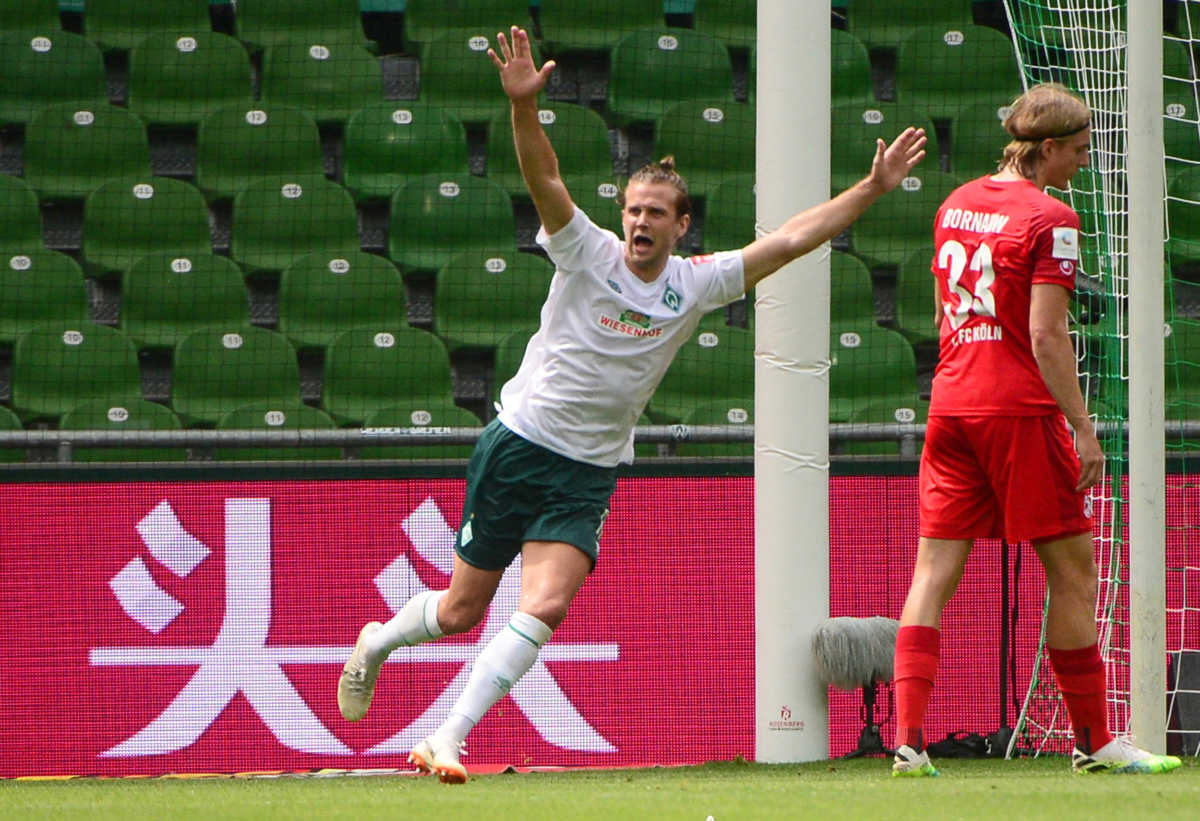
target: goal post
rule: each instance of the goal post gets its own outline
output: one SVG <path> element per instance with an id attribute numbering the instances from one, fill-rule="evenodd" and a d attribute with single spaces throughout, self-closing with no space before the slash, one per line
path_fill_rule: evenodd
<path id="1" fill-rule="evenodd" d="M 1163 19 L 1161 3 L 1129 3 L 1127 48 L 1128 114 L 1129 270 L 1137 275 L 1130 276 L 1129 307 L 1130 673 L 1129 731 L 1140 745 L 1159 753 L 1166 751 L 1166 718 L 1163 695 L 1167 691 L 1165 627 L 1165 499 L 1163 293 L 1164 158 L 1162 118 Z"/>
<path id="2" fill-rule="evenodd" d="M 755 584 L 756 665 L 755 756 L 758 761 L 777 762 L 824 759 L 828 756 L 827 690 L 814 671 L 809 649 L 814 628 L 829 615 L 828 405 L 829 258 L 827 246 L 796 261 L 758 286 L 756 295 Z M 771 231 L 800 209 L 824 201 L 829 196 L 830 18 L 827 0 L 758 0 L 756 231 Z"/>

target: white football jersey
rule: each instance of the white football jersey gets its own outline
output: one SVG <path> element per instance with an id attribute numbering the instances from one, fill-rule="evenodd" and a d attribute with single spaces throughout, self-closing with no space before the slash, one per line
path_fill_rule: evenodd
<path id="1" fill-rule="evenodd" d="M 502 387 L 500 421 L 520 436 L 569 458 L 606 467 L 633 460 L 634 427 L 678 349 L 689 339 L 703 315 L 740 297 L 745 290 L 741 250 L 689 258 L 672 256 L 655 282 L 643 282 L 625 266 L 622 239 L 593 223 L 578 207 L 569 223 L 552 236 L 540 229 L 536 239 L 557 267 L 540 318 L 540 329 L 530 340 L 517 374 Z"/>

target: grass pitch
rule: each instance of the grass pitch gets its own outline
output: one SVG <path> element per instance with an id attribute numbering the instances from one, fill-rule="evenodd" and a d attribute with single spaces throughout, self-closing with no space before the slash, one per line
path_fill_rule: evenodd
<path id="1" fill-rule="evenodd" d="M 250 779 L 81 779 L 57 782 L 0 781 L 0 817 L 27 819 L 252 819 L 256 821 L 294 821 L 299 818 L 371 820 L 413 817 L 481 821 L 653 819 L 657 821 L 733 821 L 737 819 L 879 819 L 885 821 L 971 819 L 1052 819 L 1056 821 L 1108 818 L 1196 821 L 1200 816 L 1200 761 L 1189 759 L 1174 773 L 1156 776 L 1073 776 L 1066 758 L 1009 761 L 983 760 L 938 760 L 943 775 L 936 779 L 892 779 L 886 762 L 877 758 L 792 765 L 764 765 L 730 762 L 693 767 L 476 776 L 463 786 L 444 786 L 432 778 L 398 776 Z"/>

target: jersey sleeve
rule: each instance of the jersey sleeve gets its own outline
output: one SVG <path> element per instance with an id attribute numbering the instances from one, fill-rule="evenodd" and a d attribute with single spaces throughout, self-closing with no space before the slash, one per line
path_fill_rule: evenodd
<path id="1" fill-rule="evenodd" d="M 740 298 L 745 292 L 744 264 L 741 249 L 693 257 L 687 259 L 691 266 L 698 309 L 704 313 L 723 306 Z"/>
<path id="2" fill-rule="evenodd" d="M 613 253 L 619 242 L 612 233 L 594 224 L 580 208 L 576 207 L 573 217 L 567 224 L 551 235 L 541 226 L 536 236 L 536 241 L 546 252 L 558 269 L 567 272 L 577 272 L 589 270 Z"/>
<path id="3" fill-rule="evenodd" d="M 1037 284 L 1056 284 L 1074 290 L 1075 276 L 1080 257 L 1079 218 L 1073 209 L 1055 200 L 1053 206 L 1039 213 L 1030 226 L 1033 254 L 1032 283 Z"/>

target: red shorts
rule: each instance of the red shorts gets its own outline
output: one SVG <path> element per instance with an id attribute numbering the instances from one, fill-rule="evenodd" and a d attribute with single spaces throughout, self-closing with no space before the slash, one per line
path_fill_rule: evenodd
<path id="1" fill-rule="evenodd" d="M 919 472 L 921 537 L 947 539 L 1004 538 L 1010 542 L 1027 541 L 1041 542 L 1092 530 L 1089 497 L 1074 491 L 1081 470 L 1070 430 L 1061 414 L 1022 417 L 974 417 L 930 416 Z"/>

